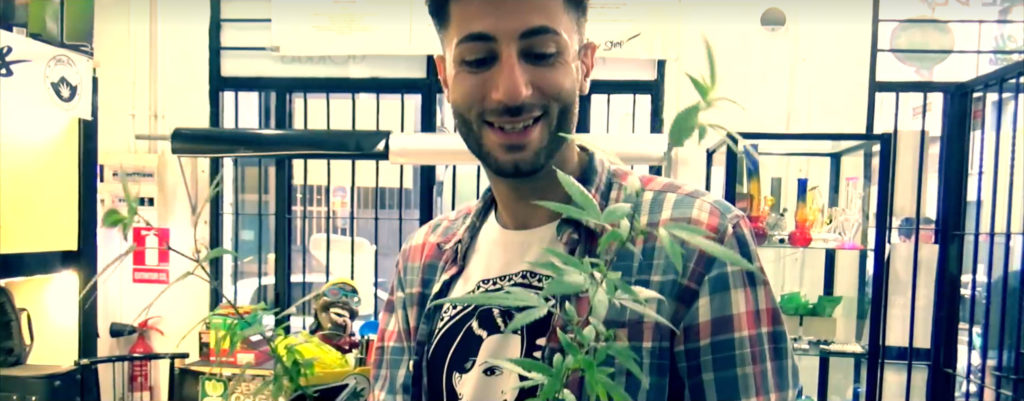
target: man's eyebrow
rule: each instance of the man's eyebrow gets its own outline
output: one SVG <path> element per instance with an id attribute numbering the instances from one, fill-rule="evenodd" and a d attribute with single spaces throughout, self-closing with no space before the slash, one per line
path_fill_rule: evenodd
<path id="1" fill-rule="evenodd" d="M 546 25 L 540 25 L 524 30 L 519 36 L 519 40 L 521 41 L 530 39 L 541 36 L 549 35 L 562 36 L 557 30 L 550 26 Z"/>
<path id="2" fill-rule="evenodd" d="M 472 32 L 463 36 L 457 41 L 455 45 L 456 47 L 463 44 L 477 42 L 497 42 L 496 38 L 492 35 L 484 32 Z"/>
<path id="3" fill-rule="evenodd" d="M 519 36 L 519 40 L 522 41 L 542 36 L 549 35 L 561 36 L 559 31 L 548 25 L 539 25 L 524 30 Z M 492 43 L 497 41 L 496 37 L 488 33 L 478 31 L 469 33 L 459 38 L 455 45 L 456 46 L 468 43 L 478 43 L 482 42 L 487 43 Z"/>

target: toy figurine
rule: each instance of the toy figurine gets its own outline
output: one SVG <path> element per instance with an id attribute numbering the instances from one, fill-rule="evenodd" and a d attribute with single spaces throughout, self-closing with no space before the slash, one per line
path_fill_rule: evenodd
<path id="1" fill-rule="evenodd" d="M 326 283 L 315 298 L 314 305 L 316 316 L 316 320 L 310 328 L 310 333 L 314 334 L 323 342 L 330 345 L 343 354 L 349 354 L 359 346 L 359 342 L 354 338 L 353 327 L 353 319 L 357 317 L 360 304 L 360 297 L 354 281 L 346 278 L 339 278 Z"/>

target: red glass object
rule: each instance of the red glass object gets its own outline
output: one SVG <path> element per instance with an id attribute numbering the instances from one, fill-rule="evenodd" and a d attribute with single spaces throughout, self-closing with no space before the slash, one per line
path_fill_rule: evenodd
<path id="1" fill-rule="evenodd" d="M 767 240 L 768 236 L 767 231 L 765 225 L 765 217 L 761 215 L 753 215 L 747 217 L 751 223 L 752 229 L 756 242 L 758 246 L 763 245 Z"/>
<path id="2" fill-rule="evenodd" d="M 805 247 L 809 246 L 813 239 L 810 231 L 805 224 L 798 224 L 796 228 L 792 231 L 790 233 L 788 237 L 791 246 L 800 247 Z"/>

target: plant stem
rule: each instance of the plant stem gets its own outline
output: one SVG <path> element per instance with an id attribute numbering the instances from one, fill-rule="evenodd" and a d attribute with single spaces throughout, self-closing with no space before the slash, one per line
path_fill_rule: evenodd
<path id="1" fill-rule="evenodd" d="M 81 299 L 96 283 L 100 277 L 102 277 L 111 267 L 119 266 L 122 261 L 136 249 L 136 245 L 132 244 L 124 252 L 117 256 L 114 260 L 110 262 L 94 276 L 81 292 L 79 299 Z M 90 305 L 97 295 L 93 294 L 85 304 L 86 307 Z"/>

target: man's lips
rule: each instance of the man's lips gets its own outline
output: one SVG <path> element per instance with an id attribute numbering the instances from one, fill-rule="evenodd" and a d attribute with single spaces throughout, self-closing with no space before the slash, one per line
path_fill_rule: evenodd
<path id="1" fill-rule="evenodd" d="M 533 136 L 538 130 L 544 115 L 540 114 L 530 118 L 494 120 L 484 120 L 487 131 L 495 135 L 501 140 L 519 142 L 527 139 Z"/>

